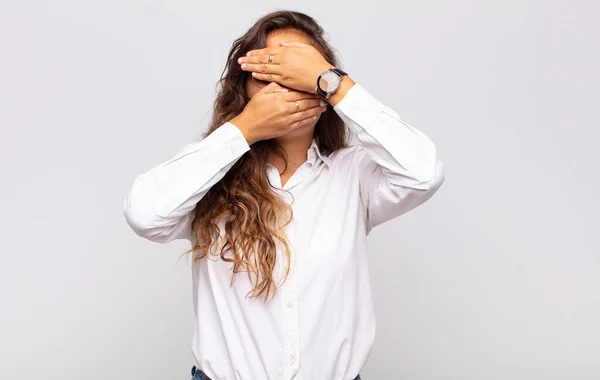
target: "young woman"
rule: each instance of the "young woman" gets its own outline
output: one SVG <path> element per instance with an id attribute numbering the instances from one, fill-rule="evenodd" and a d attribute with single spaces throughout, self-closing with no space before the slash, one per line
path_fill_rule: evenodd
<path id="1" fill-rule="evenodd" d="M 125 202 L 125 216 L 132 229 L 144 238 L 163 243 L 183 237 L 192 241 L 195 326 L 192 350 L 194 358 L 193 377 L 197 380 L 309 380 L 356 379 L 367 360 L 376 333 L 367 265 L 366 236 L 373 227 L 409 211 L 429 199 L 443 183 L 442 163 L 436 157 L 436 147 L 423 133 L 405 123 L 339 68 L 335 55 L 323 36 L 323 30 L 313 19 L 301 13 L 281 11 L 265 16 L 232 45 L 214 106 L 213 122 L 204 139 L 186 145 L 171 159 L 138 176 Z"/>

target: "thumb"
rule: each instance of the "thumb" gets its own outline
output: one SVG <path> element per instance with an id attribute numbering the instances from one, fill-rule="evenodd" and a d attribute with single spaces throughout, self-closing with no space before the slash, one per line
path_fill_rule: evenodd
<path id="1" fill-rule="evenodd" d="M 288 92 L 289 90 L 275 82 L 271 82 L 270 84 L 261 89 L 258 93 L 259 94 L 264 94 L 282 92 Z"/>

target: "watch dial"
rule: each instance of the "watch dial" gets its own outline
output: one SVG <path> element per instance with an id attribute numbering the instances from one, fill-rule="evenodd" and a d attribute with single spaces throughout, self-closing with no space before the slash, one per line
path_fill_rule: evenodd
<path id="1" fill-rule="evenodd" d="M 330 71 L 323 74 L 319 82 L 319 86 L 323 91 L 327 92 L 331 92 L 336 91 L 340 81 L 338 75 Z"/>

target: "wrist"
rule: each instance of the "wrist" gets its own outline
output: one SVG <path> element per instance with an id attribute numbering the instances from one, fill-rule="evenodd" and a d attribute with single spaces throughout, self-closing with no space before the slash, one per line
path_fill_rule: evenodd
<path id="1" fill-rule="evenodd" d="M 348 92 L 356 83 L 347 75 L 341 78 L 340 88 L 335 93 L 330 96 L 328 101 L 331 106 L 334 107 L 345 97 Z"/>
<path id="2" fill-rule="evenodd" d="M 250 125 L 244 119 L 242 115 L 243 114 L 240 114 L 229 121 L 231 124 L 238 128 L 243 135 L 247 142 L 249 146 L 253 144 L 257 141 L 253 136 L 252 133 L 252 129 Z"/>

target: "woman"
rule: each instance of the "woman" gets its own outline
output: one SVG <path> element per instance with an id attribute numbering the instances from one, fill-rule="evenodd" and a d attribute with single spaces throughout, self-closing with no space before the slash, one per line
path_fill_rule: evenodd
<path id="1" fill-rule="evenodd" d="M 134 232 L 148 239 L 163 243 L 180 238 L 191 239 L 194 258 L 193 277 L 196 324 L 193 340 L 194 379 L 232 380 L 301 379 L 309 380 L 356 379 L 367 360 L 376 333 L 367 266 L 366 237 L 372 227 L 405 213 L 429 199 L 443 182 L 442 163 L 437 159 L 435 146 L 425 135 L 400 120 L 396 113 L 384 106 L 339 68 L 333 51 L 323 38 L 323 30 L 313 19 L 301 13 L 281 11 L 264 16 L 246 34 L 234 42 L 220 84 L 212 124 L 204 139 L 187 145 L 172 158 L 138 177 L 125 201 L 125 215 Z"/>

